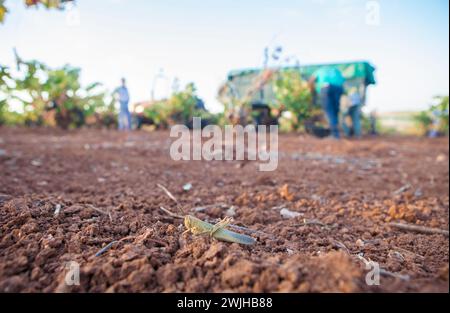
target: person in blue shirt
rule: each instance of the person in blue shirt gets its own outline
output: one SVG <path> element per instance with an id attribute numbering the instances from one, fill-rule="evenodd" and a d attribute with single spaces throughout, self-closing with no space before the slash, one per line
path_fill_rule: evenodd
<path id="1" fill-rule="evenodd" d="M 118 100 L 120 104 L 118 119 L 119 130 L 131 130 L 131 117 L 128 106 L 129 100 L 129 94 L 128 90 L 126 86 L 126 82 L 125 78 L 122 78 L 121 81 L 122 82 L 121 86 L 117 88 L 114 92 L 118 97 Z"/>
<path id="2" fill-rule="evenodd" d="M 317 93 L 319 101 L 327 117 L 330 126 L 331 134 L 334 138 L 340 139 L 339 124 L 340 100 L 343 93 L 343 85 L 345 81 L 340 71 L 334 67 L 325 66 L 318 69 L 312 76 L 309 81 L 311 89 Z"/>

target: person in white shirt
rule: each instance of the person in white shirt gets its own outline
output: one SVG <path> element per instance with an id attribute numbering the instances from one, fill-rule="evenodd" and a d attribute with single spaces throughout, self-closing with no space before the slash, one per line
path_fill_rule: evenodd
<path id="1" fill-rule="evenodd" d="M 126 82 L 125 78 L 122 78 L 121 82 L 122 82 L 121 86 L 117 88 L 114 92 L 118 97 L 118 100 L 120 104 L 118 119 L 119 130 L 131 130 L 131 117 L 128 106 L 129 100 L 129 94 L 128 90 L 126 86 Z"/>
<path id="2" fill-rule="evenodd" d="M 361 112 L 362 100 L 361 96 L 356 87 L 354 87 L 349 90 L 348 94 L 349 102 L 349 106 L 347 110 L 343 114 L 343 120 L 342 127 L 347 137 L 351 137 L 352 135 L 356 138 L 360 138 L 362 134 L 361 125 Z M 346 123 L 347 117 L 350 117 L 353 126 L 349 127 Z"/>

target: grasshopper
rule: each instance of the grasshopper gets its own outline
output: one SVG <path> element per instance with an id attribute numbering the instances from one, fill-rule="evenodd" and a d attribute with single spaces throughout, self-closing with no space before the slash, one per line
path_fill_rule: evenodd
<path id="1" fill-rule="evenodd" d="M 248 245 L 254 244 L 256 241 L 253 237 L 231 231 L 225 228 L 231 223 L 231 218 L 227 217 L 220 221 L 214 225 L 207 222 L 201 220 L 195 217 L 187 214 L 184 218 L 184 223 L 186 230 L 184 233 L 190 232 L 195 235 L 209 234 L 212 237 L 218 240 Z"/>
<path id="2" fill-rule="evenodd" d="M 249 245 L 256 243 L 256 239 L 250 236 L 234 232 L 225 228 L 228 226 L 234 226 L 230 224 L 232 220 L 230 217 L 226 217 L 214 225 L 190 215 L 180 216 L 182 215 L 175 214 L 161 206 L 160 209 L 162 210 L 171 216 L 178 218 L 183 219 L 186 230 L 183 234 L 190 232 L 194 235 L 199 235 L 208 234 L 212 237 L 218 240 L 242 244 Z M 163 185 L 157 184 L 157 186 L 165 192 L 169 198 L 177 204 L 179 210 L 183 212 L 178 201 L 172 193 L 166 189 Z"/>

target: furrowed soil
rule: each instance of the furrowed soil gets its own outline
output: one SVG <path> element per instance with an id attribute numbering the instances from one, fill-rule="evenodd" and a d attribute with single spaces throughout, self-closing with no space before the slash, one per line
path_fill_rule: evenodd
<path id="1" fill-rule="evenodd" d="M 167 132 L 135 132 L 128 134 L 111 131 L 85 130 L 64 132 L 56 130 L 0 128 L 0 292 L 320 292 L 449 292 L 449 234 L 429 234 L 397 229 L 390 224 L 394 222 L 445 230 L 449 229 L 449 139 L 399 138 L 370 138 L 359 141 L 330 141 L 295 135 L 281 135 L 279 139 L 279 165 L 275 172 L 258 172 L 258 161 L 173 161 L 168 154 L 172 140 Z M 176 204 L 156 185 L 164 185 L 178 200 L 185 213 L 213 223 L 232 214 L 234 224 L 258 231 L 251 234 L 258 242 L 251 246 L 216 241 L 208 236 L 195 236 L 185 233 L 183 221 L 162 211 L 161 206 L 180 215 Z M 80 285 L 67 285 L 66 278 L 75 265 L 77 261 L 80 272 Z M 381 270 L 379 285 L 366 284 L 376 281 L 372 265 L 366 268 L 364 260 L 377 262 Z M 295 217 L 287 218 L 280 215 L 282 209 L 297 213 Z M 188 191 L 182 189 L 187 182 L 193 185 Z"/>

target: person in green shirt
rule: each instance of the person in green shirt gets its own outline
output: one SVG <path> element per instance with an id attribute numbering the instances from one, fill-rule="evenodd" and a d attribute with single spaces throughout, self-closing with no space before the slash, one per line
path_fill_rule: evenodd
<path id="1" fill-rule="evenodd" d="M 343 85 L 345 80 L 341 73 L 337 68 L 325 66 L 318 69 L 311 77 L 309 82 L 311 88 L 318 96 L 319 101 L 327 117 L 330 126 L 331 134 L 334 138 L 340 139 L 339 126 L 340 99 L 343 93 Z"/>

